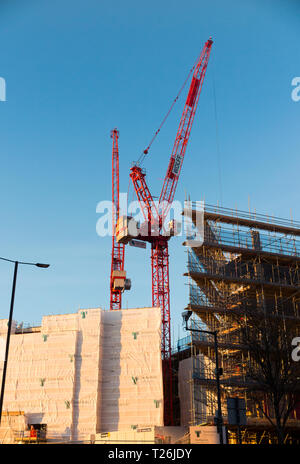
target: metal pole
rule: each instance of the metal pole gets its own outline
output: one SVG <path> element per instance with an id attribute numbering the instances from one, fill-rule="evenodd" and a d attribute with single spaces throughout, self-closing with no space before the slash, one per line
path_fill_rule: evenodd
<path id="1" fill-rule="evenodd" d="M 6 377 L 7 366 L 9 350 L 10 339 L 12 322 L 13 310 L 14 306 L 15 292 L 17 275 L 18 267 L 18 261 L 16 261 L 15 264 L 14 269 L 13 284 L 12 288 L 11 301 L 9 317 L 7 334 L 6 345 L 5 357 L 3 366 L 2 381 L 0 401 L 0 425 L 1 423 L 4 394 Z"/>
<path id="2" fill-rule="evenodd" d="M 220 438 L 220 444 L 223 444 L 223 421 L 221 403 L 221 397 L 220 380 L 219 367 L 218 350 L 217 331 L 213 332 L 214 337 L 215 353 L 216 374 L 217 391 L 218 409 L 217 421 L 219 434 Z"/>

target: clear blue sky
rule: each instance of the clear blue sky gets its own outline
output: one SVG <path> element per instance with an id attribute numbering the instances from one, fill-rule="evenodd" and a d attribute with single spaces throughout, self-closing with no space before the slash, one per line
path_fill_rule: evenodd
<path id="1" fill-rule="evenodd" d="M 212 0 L 116 1 L 84 0 L 0 0 L 0 74 L 7 82 L 7 102 L 0 102 L 0 137 L 1 141 L 0 202 L 1 208 L 0 255 L 11 258 L 52 263 L 48 270 L 26 267 L 20 268 L 15 305 L 15 317 L 18 321 L 39 322 L 43 315 L 76 311 L 80 307 L 108 306 L 111 239 L 96 236 L 97 202 L 111 199 L 111 147 L 110 130 L 116 126 L 120 132 L 120 190 L 127 192 L 129 167 L 150 140 L 208 37 L 213 36 L 214 44 L 176 196 L 177 200 L 183 200 L 186 192 L 195 200 L 203 199 L 212 204 L 222 201 L 223 206 L 248 210 L 248 196 L 253 210 L 289 218 L 291 209 L 294 218 L 300 220 L 299 170 L 300 104 L 291 100 L 291 78 L 300 75 L 300 2 L 296 0 Z M 155 142 L 145 166 L 153 195 L 159 194 L 184 102 L 184 96 L 178 103 L 160 136 Z M 132 280 L 132 290 L 124 295 L 124 307 L 151 306 L 150 252 L 127 247 L 126 268 Z M 177 336 L 181 313 L 188 300 L 186 280 L 182 275 L 185 271 L 186 255 L 180 237 L 170 244 L 172 331 Z M 0 318 L 8 315 L 13 268 L 8 264 L 0 261 Z M 215 82 L 219 132 L 221 189 L 218 174 L 218 162 L 213 92 L 213 78 Z"/>

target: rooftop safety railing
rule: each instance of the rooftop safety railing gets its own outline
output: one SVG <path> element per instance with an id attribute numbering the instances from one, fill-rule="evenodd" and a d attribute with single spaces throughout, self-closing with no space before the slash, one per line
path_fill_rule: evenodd
<path id="1" fill-rule="evenodd" d="M 280 226 L 285 227 L 293 228 L 300 231 L 300 222 L 292 219 L 291 220 L 285 219 L 271 215 L 261 214 L 254 212 L 248 212 L 241 210 L 229 208 L 221 207 L 217 205 L 212 205 L 205 203 L 204 206 L 204 210 L 205 212 L 217 214 L 234 218 L 240 218 L 257 222 L 263 222 Z M 198 203 L 191 201 L 191 207 L 197 209 Z"/>

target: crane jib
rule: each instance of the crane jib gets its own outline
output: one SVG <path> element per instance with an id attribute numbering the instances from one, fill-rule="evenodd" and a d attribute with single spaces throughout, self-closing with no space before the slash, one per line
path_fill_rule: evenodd
<path id="1" fill-rule="evenodd" d="M 187 105 L 191 107 L 193 106 L 195 101 L 200 83 L 200 79 L 193 77 L 192 80 L 188 96 L 186 102 Z"/>
<path id="2" fill-rule="evenodd" d="M 173 425 L 173 376 L 170 321 L 169 257 L 168 250 L 168 238 L 163 233 L 165 221 L 172 205 L 189 137 L 195 114 L 197 104 L 205 74 L 213 39 L 209 38 L 205 45 L 197 62 L 188 75 L 188 80 L 193 71 L 193 76 L 170 158 L 166 174 L 157 206 L 146 183 L 145 174 L 137 164 L 131 168 L 130 176 L 145 220 L 145 230 L 148 236 L 145 241 L 145 232 L 141 236 L 143 241 L 151 242 L 152 295 L 152 306 L 159 306 L 161 310 L 162 331 L 161 336 L 162 344 L 161 348 L 164 391 L 164 419 L 165 425 Z M 154 139 L 160 130 L 170 112 L 170 109 L 144 154 L 147 153 Z M 130 238 L 129 232 L 120 238 L 127 244 Z M 170 232 L 175 232 L 175 224 L 171 220 Z M 171 107 L 178 98 L 179 93 Z M 152 229 L 155 234 L 151 235 Z"/>
<path id="3" fill-rule="evenodd" d="M 182 157 L 181 153 L 180 153 L 176 155 L 173 165 L 172 173 L 175 175 L 177 175 L 179 171 L 183 157 Z"/>

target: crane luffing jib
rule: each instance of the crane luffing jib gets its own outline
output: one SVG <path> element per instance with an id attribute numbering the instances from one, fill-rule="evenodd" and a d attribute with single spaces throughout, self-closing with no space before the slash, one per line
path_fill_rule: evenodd
<path id="1" fill-rule="evenodd" d="M 205 44 L 194 70 L 192 79 L 182 115 L 176 137 L 163 185 L 158 204 L 156 205 L 150 192 L 145 180 L 145 174 L 140 166 L 136 165 L 131 168 L 130 176 L 134 185 L 137 196 L 140 203 L 143 215 L 146 221 L 151 221 L 151 223 L 158 223 L 161 228 L 174 199 L 176 189 L 185 154 L 186 149 L 196 110 L 204 79 L 213 41 L 210 37 Z"/>
<path id="2" fill-rule="evenodd" d="M 111 138 L 113 139 L 112 156 L 112 207 L 113 211 L 112 218 L 112 235 L 115 236 L 116 229 L 116 225 L 119 218 L 119 155 L 118 144 L 119 132 L 116 128 L 111 131 Z"/>
<path id="3" fill-rule="evenodd" d="M 145 178 L 145 173 L 138 164 L 132 167 L 130 174 L 141 209 L 145 220 L 145 224 L 148 228 L 148 234 L 144 226 L 140 225 L 140 238 L 151 243 L 152 292 L 152 306 L 161 308 L 162 336 L 161 347 L 164 390 L 164 419 L 165 425 L 173 425 L 173 396 L 171 336 L 170 325 L 170 300 L 169 277 L 169 262 L 168 243 L 169 235 L 163 233 L 164 223 L 170 207 L 173 200 L 185 153 L 200 93 L 206 70 L 212 43 L 210 38 L 206 43 L 195 67 L 192 80 L 172 152 L 158 205 L 154 200 L 147 185 Z"/>

